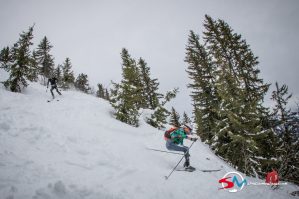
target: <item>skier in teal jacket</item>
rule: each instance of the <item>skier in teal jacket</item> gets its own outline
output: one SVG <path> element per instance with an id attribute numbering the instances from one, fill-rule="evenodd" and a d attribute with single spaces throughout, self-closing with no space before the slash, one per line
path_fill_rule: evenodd
<path id="1" fill-rule="evenodd" d="M 196 141 L 197 139 L 190 136 L 192 131 L 192 129 L 189 124 L 185 124 L 183 127 L 177 128 L 172 128 L 166 131 L 164 135 L 164 137 L 166 141 L 166 148 L 169 150 L 175 151 L 179 151 L 184 152 L 185 157 L 185 161 L 184 166 L 186 168 L 190 167 L 190 160 L 189 158 L 190 156 L 188 147 L 183 145 L 183 141 L 184 139 L 188 139 L 192 141 Z"/>

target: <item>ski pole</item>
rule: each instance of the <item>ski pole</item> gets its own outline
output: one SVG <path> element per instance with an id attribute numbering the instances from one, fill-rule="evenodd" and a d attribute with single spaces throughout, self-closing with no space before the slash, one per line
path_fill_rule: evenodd
<path id="1" fill-rule="evenodd" d="M 151 148 L 147 148 L 145 149 L 154 151 L 167 153 L 181 155 L 185 155 L 182 153 L 173 152 L 161 150 Z"/>
<path id="2" fill-rule="evenodd" d="M 168 176 L 165 176 L 166 181 L 168 178 L 169 180 L 169 178 L 172 174 L 183 159 L 188 151 L 190 150 L 192 146 L 195 142 L 196 141 L 193 141 L 188 150 L 185 154 L 184 152 L 184 155 L 177 164 L 172 170 Z"/>

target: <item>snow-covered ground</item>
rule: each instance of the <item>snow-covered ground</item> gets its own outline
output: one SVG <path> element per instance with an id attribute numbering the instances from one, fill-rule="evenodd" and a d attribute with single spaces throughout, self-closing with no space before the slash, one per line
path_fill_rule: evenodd
<path id="1" fill-rule="evenodd" d="M 176 171 L 168 180 L 164 178 L 176 164 L 181 156 L 147 150 L 146 147 L 165 150 L 165 142 L 163 138 L 163 132 L 149 126 L 142 119 L 146 112 L 141 116 L 141 125 L 138 129 L 115 120 L 112 115 L 113 110 L 108 102 L 89 95 L 74 91 L 63 92 L 63 96 L 57 98 L 61 101 L 46 102 L 50 97 L 49 90 L 46 94 L 46 88 L 36 83 L 31 83 L 23 94 L 8 92 L 0 85 L 0 199 L 24 199 L 28 198 L 41 199 L 59 198 L 70 199 L 84 198 L 89 199 L 113 198 L 140 199 L 161 199 L 176 198 L 180 199 L 217 198 L 292 198 L 289 193 L 299 189 L 294 185 L 289 184 L 273 191 L 267 186 L 247 186 L 242 190 L 236 193 L 230 193 L 225 190 L 217 190 L 222 186 L 218 182 L 226 173 L 234 170 L 211 152 L 209 148 L 198 140 L 191 149 L 191 164 L 198 169 L 192 173 Z M 199 171 L 201 169 L 217 169 L 221 167 L 221 171 L 208 173 Z M 264 178 L 260 180 L 246 177 L 250 181 L 263 182 Z M 186 140 L 185 145 L 192 144 Z"/>

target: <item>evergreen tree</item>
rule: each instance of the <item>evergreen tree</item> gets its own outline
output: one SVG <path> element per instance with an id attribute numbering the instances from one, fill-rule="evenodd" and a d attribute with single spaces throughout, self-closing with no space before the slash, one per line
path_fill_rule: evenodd
<path id="1" fill-rule="evenodd" d="M 170 124 L 176 127 L 180 127 L 181 125 L 180 120 L 180 116 L 178 112 L 173 108 L 175 107 L 172 107 L 170 117 Z"/>
<path id="2" fill-rule="evenodd" d="M 62 65 L 58 64 L 58 65 L 54 70 L 54 74 L 57 79 L 57 84 L 60 88 L 62 86 L 63 82 L 62 83 L 63 79 Z"/>
<path id="3" fill-rule="evenodd" d="M 13 60 L 12 61 L 12 56 L 10 50 L 10 48 L 8 47 L 6 47 L 2 49 L 0 53 L 0 68 L 4 68 L 7 71 L 9 71 L 10 68 L 9 67 L 11 63 Z"/>
<path id="4" fill-rule="evenodd" d="M 30 66 L 31 66 L 29 70 L 28 71 L 28 80 L 31 81 L 37 82 L 38 80 L 39 71 L 38 64 L 36 57 L 36 53 L 37 52 L 33 51 L 32 56 L 30 60 Z"/>
<path id="5" fill-rule="evenodd" d="M 206 141 L 211 145 L 215 152 L 241 171 L 247 174 L 260 174 L 261 169 L 260 160 L 255 157 L 261 154 L 259 148 L 262 137 L 268 135 L 269 131 L 265 131 L 264 123 L 267 113 L 267 109 L 262 106 L 264 96 L 268 89 L 269 85 L 263 83 L 262 79 L 258 78 L 259 71 L 257 67 L 258 61 L 241 35 L 234 33 L 227 23 L 222 20 L 214 20 L 207 15 L 204 24 L 205 30 L 203 40 L 204 45 L 200 44 L 199 37 L 191 31 L 189 38 L 187 47 L 186 60 L 188 64 L 188 73 L 193 82 L 188 86 L 193 89 L 191 95 L 194 104 L 195 120 L 197 123 L 197 133 L 201 136 L 202 140 Z"/>
<path id="6" fill-rule="evenodd" d="M 146 62 L 141 58 L 140 58 L 138 62 L 138 65 L 140 69 L 141 78 L 142 86 L 142 95 L 143 101 L 142 108 L 145 108 L 154 110 L 153 114 L 148 118 L 147 119 L 147 123 L 151 125 L 156 128 L 163 128 L 164 126 L 167 122 L 166 120 L 169 114 L 169 110 L 168 112 L 163 106 L 162 103 L 165 103 L 175 97 L 177 90 L 175 90 L 172 92 L 168 92 L 167 97 L 170 98 L 164 101 L 166 102 L 160 102 L 160 101 L 164 96 L 165 95 L 159 93 L 158 90 L 159 82 L 158 84 L 158 79 L 151 79 L 150 74 L 150 68 L 148 67 Z"/>
<path id="7" fill-rule="evenodd" d="M 262 105 L 263 99 L 268 89 L 269 84 L 264 84 L 262 79 L 258 78 L 259 71 L 257 67 L 258 63 L 257 59 L 241 36 L 233 32 L 229 25 L 222 20 L 215 21 L 206 15 L 206 20 L 205 27 L 207 31 L 205 33 L 205 38 L 209 43 L 209 49 L 213 57 L 217 60 L 216 63 L 218 69 L 217 74 L 217 79 L 216 83 L 217 93 L 220 99 L 220 106 L 218 110 L 218 115 L 220 120 L 217 124 L 215 131 L 217 134 L 213 141 L 218 154 L 222 155 L 226 158 L 241 171 L 247 174 L 255 174 L 261 170 L 259 160 L 256 158 L 259 153 L 258 143 L 262 134 L 267 134 L 262 125 L 262 119 L 266 113 L 266 109 Z M 241 149 L 236 154 L 236 148 Z M 239 158 L 235 157 L 239 154 Z"/>
<path id="8" fill-rule="evenodd" d="M 108 101 L 110 101 L 110 94 L 108 90 L 109 89 L 105 89 L 105 99 Z"/>
<path id="9" fill-rule="evenodd" d="M 277 152 L 277 160 L 278 171 L 282 179 L 282 180 L 289 181 L 299 184 L 298 180 L 299 178 L 299 142 L 299 116 L 298 112 L 292 112 L 291 109 L 287 109 L 288 100 L 293 96 L 288 94 L 288 87 L 284 84 L 281 88 L 276 81 L 276 90 L 272 92 L 272 98 L 275 102 L 275 106 L 273 110 L 273 127 L 279 139 L 278 143 Z"/>
<path id="10" fill-rule="evenodd" d="M 138 110 L 142 105 L 142 96 L 141 94 L 142 86 L 140 78 L 140 73 L 136 65 L 135 60 L 131 58 L 131 57 L 126 49 L 122 49 L 121 57 L 122 59 L 122 80 L 120 84 L 113 83 L 114 87 L 111 94 L 111 100 L 110 102 L 114 108 L 116 112 L 115 113 L 116 119 L 126 123 L 133 126 L 139 126 L 138 122 L 139 114 Z"/>
<path id="11" fill-rule="evenodd" d="M 201 138 L 201 139 L 205 138 L 206 134 L 205 133 L 205 128 L 204 130 L 205 125 L 203 123 L 202 117 L 203 118 L 202 112 L 199 108 L 195 107 L 194 106 L 195 111 L 194 109 L 194 122 L 196 126 L 195 131 L 196 129 L 197 136 L 198 134 Z"/>
<path id="12" fill-rule="evenodd" d="M 177 93 L 179 92 L 179 88 L 174 88 L 173 90 L 167 91 L 165 95 L 164 94 L 164 98 L 162 102 L 161 103 L 162 107 L 163 106 L 168 102 L 169 102 L 176 97 Z"/>
<path id="13" fill-rule="evenodd" d="M 30 47 L 33 43 L 31 42 L 33 38 L 33 26 L 28 28 L 30 29 L 29 30 L 20 34 L 20 38 L 17 43 L 15 43 L 11 49 L 11 52 L 7 47 L 6 49 L 1 51 L 1 64 L 9 71 L 10 75 L 9 74 L 9 79 L 4 82 L 4 86 L 9 89 L 13 92 L 21 92 L 22 87 L 26 87 L 28 84 L 26 79 L 30 78 L 31 64 L 32 59 L 31 56 Z"/>
<path id="14" fill-rule="evenodd" d="M 98 91 L 96 92 L 96 96 L 100 98 L 105 99 L 105 91 L 103 85 L 99 83 L 97 86 L 98 86 Z"/>
<path id="15" fill-rule="evenodd" d="M 167 122 L 167 117 L 169 116 L 170 112 L 160 104 L 159 104 L 157 108 L 155 109 L 153 114 L 152 114 L 150 118 L 147 118 L 147 123 L 156 128 L 160 129 L 164 128 L 164 124 L 168 123 Z"/>
<path id="16" fill-rule="evenodd" d="M 156 128 L 162 129 L 167 122 L 167 118 L 170 114 L 170 112 L 164 107 L 166 103 L 175 98 L 179 90 L 178 88 L 174 88 L 173 90 L 166 92 L 165 96 L 161 94 L 162 101 L 159 100 L 158 106 L 154 109 L 154 113 L 153 114 L 152 113 L 150 118 L 147 118 L 147 123 Z"/>
<path id="17" fill-rule="evenodd" d="M 141 57 L 138 62 L 138 65 L 140 70 L 142 86 L 142 94 L 143 100 L 142 108 L 154 109 L 158 107 L 159 103 L 159 98 L 162 98 L 163 96 L 164 95 L 160 94 L 157 92 L 159 84 L 157 79 L 151 79 L 150 76 L 150 68 L 148 67 L 146 62 L 145 62 Z"/>
<path id="18" fill-rule="evenodd" d="M 62 88 L 65 89 L 69 89 L 74 83 L 75 79 L 72 69 L 72 65 L 69 58 L 66 58 L 66 59 L 62 66 Z"/>
<path id="19" fill-rule="evenodd" d="M 188 64 L 187 72 L 190 78 L 194 82 L 188 84 L 188 88 L 192 89 L 191 93 L 191 97 L 193 101 L 195 120 L 201 124 L 200 128 L 196 128 L 197 133 L 201 138 L 204 141 L 211 143 L 212 138 L 215 136 L 215 132 L 213 132 L 213 129 L 216 125 L 217 119 L 218 119 L 216 111 L 219 105 L 219 100 L 217 96 L 217 88 L 215 87 L 216 77 L 217 76 L 216 65 L 212 61 L 212 57 L 209 52 L 206 48 L 206 46 L 200 44 L 199 37 L 192 31 L 190 31 L 188 42 L 186 49 L 186 56 L 185 60 Z"/>
<path id="20" fill-rule="evenodd" d="M 46 85 L 46 79 L 51 77 L 52 73 L 53 75 L 54 67 L 54 59 L 50 52 L 53 46 L 51 45 L 46 36 L 45 36 L 40 43 L 37 48 L 36 55 L 36 59 L 39 64 L 40 68 L 40 74 L 42 75 L 43 79 L 44 85 Z"/>
<path id="21" fill-rule="evenodd" d="M 75 84 L 75 88 L 79 89 L 79 90 L 84 92 L 85 93 L 89 93 L 91 89 L 88 82 L 88 76 L 85 74 L 82 73 L 78 75 L 78 78 L 77 76 L 74 86 Z"/>
<path id="22" fill-rule="evenodd" d="M 129 124 L 133 126 L 138 126 L 139 109 L 144 108 L 148 108 L 154 110 L 152 115 L 147 119 L 147 123 L 157 128 L 163 128 L 169 113 L 164 107 L 165 104 L 175 97 L 178 90 L 177 88 L 173 90 L 168 92 L 164 95 L 158 93 L 158 88 L 159 84 L 156 79 L 150 79 L 150 69 L 142 58 L 138 59 L 138 63 L 131 57 L 126 49 L 123 49 L 121 54 L 122 60 L 122 74 L 123 78 L 121 83 L 113 83 L 113 87 L 110 97 L 108 91 L 106 88 L 105 97 L 112 105 L 116 111 L 115 115 L 117 119 L 121 121 Z M 100 95 L 104 94 L 101 87 L 98 94 Z"/>
<path id="23" fill-rule="evenodd" d="M 110 101 L 110 94 L 107 88 L 105 89 L 103 85 L 101 84 L 96 85 L 98 86 L 98 89 L 96 93 L 96 96 L 100 98 L 104 99 L 108 101 Z"/>
<path id="24" fill-rule="evenodd" d="M 192 122 L 190 118 L 189 117 L 186 112 L 184 112 L 183 117 L 182 125 L 183 124 L 190 124 Z"/>

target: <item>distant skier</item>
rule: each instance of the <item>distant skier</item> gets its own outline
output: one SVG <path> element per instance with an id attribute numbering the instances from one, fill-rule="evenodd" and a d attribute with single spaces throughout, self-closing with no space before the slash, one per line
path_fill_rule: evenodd
<path id="1" fill-rule="evenodd" d="M 56 77 L 54 76 L 52 76 L 52 77 L 48 79 L 47 88 L 48 90 L 49 82 L 51 84 L 51 88 L 50 91 L 54 100 L 55 97 L 53 92 L 54 88 L 60 96 L 61 94 L 58 89 L 57 86 L 57 81 L 58 81 Z"/>
<path id="2" fill-rule="evenodd" d="M 164 137 L 166 141 L 166 148 L 169 150 L 175 151 L 179 151 L 184 152 L 185 156 L 185 160 L 184 167 L 186 169 L 191 168 L 189 169 L 194 169 L 194 168 L 190 166 L 190 162 L 189 158 L 190 156 L 188 147 L 183 145 L 183 141 L 184 139 L 188 139 L 195 142 L 197 139 L 190 136 L 192 131 L 192 129 L 189 124 L 185 124 L 183 127 L 177 128 L 172 128 L 166 131 L 164 135 Z"/>

